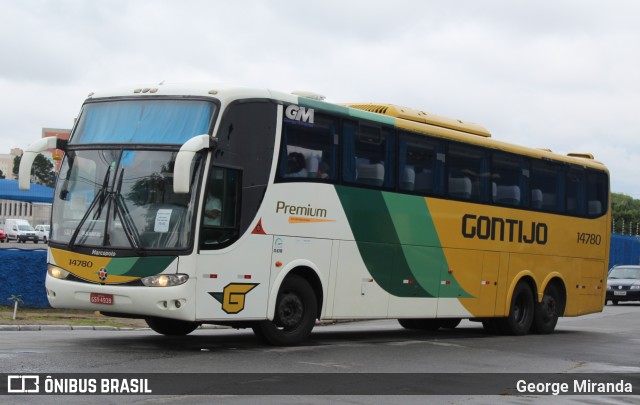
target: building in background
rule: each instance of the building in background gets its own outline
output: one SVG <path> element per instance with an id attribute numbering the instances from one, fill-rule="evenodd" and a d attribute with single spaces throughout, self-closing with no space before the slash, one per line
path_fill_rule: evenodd
<path id="1" fill-rule="evenodd" d="M 32 198 L 32 195 L 26 195 L 23 201 L 18 197 L 14 196 L 10 198 L 2 198 L 3 194 L 11 191 L 8 183 L 4 183 L 0 180 L 0 188 L 4 187 L 5 190 L 0 189 L 0 224 L 4 224 L 5 218 L 19 218 L 28 220 L 32 225 L 45 224 L 49 224 L 51 213 L 51 203 Z M 14 148 L 8 153 L 4 153 L 0 154 L 0 169 L 4 173 L 6 180 L 16 180 L 16 176 L 13 173 L 14 160 L 16 156 L 22 156 L 23 152 L 22 148 Z M 44 138 L 53 136 L 63 139 L 69 139 L 71 129 L 43 128 L 41 136 Z M 55 149 L 50 149 L 41 153 L 53 163 L 55 172 L 58 173 L 60 168 L 61 163 L 62 151 Z"/>
<path id="2" fill-rule="evenodd" d="M 16 156 L 22 156 L 23 150 L 19 148 L 14 148 L 8 153 L 0 154 L 0 169 L 5 176 L 6 179 L 15 180 L 16 178 L 13 173 L 13 168 L 14 160 Z"/>
<path id="3" fill-rule="evenodd" d="M 53 188 L 48 187 L 37 184 L 32 184 L 29 190 L 20 190 L 18 186 L 18 181 L 14 180 L 0 179 L 0 224 L 4 224 L 8 218 L 24 219 L 28 221 L 33 225 L 46 224 L 50 223 L 51 209 L 51 203 L 53 199 Z"/>

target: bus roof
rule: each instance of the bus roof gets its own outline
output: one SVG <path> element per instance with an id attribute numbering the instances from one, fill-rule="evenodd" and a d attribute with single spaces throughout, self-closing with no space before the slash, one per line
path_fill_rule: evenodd
<path id="1" fill-rule="evenodd" d="M 406 130 L 464 142 L 537 158 L 554 160 L 586 166 L 606 171 L 605 166 L 588 153 L 570 153 L 562 155 L 549 150 L 522 146 L 501 141 L 491 138 L 491 133 L 485 128 L 477 124 L 434 114 L 411 108 L 383 103 L 358 103 L 336 104 L 305 96 L 300 91 L 295 94 L 279 92 L 264 88 L 248 88 L 208 83 L 167 84 L 163 83 L 128 87 L 109 91 L 92 92 L 88 95 L 87 101 L 99 99 L 122 97 L 185 96 L 208 97 L 218 99 L 224 108 L 229 102 L 239 99 L 252 98 L 264 98 L 291 103 L 295 103 L 308 107 L 357 118 L 364 118 Z"/>
<path id="2" fill-rule="evenodd" d="M 346 106 L 385 115 L 416 122 L 423 123 L 460 131 L 476 135 L 487 137 L 491 137 L 490 131 L 477 124 L 450 118 L 410 108 L 388 104 L 364 103 L 366 104 L 345 104 Z"/>

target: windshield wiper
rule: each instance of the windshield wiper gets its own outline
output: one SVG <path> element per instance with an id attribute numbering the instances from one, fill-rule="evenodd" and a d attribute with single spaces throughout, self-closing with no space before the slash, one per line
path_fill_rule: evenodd
<path id="1" fill-rule="evenodd" d="M 141 242 L 139 233 L 134 223 L 131 219 L 131 216 L 124 203 L 124 199 L 120 193 L 123 181 L 124 173 L 124 168 L 120 172 L 120 176 L 118 180 L 118 184 L 114 193 L 115 201 L 115 207 L 114 218 L 116 213 L 120 216 L 120 220 L 125 234 L 131 245 L 135 249 L 141 249 Z"/>
<path id="2" fill-rule="evenodd" d="M 95 197 L 91 203 L 87 210 L 78 224 L 69 242 L 69 247 L 72 248 L 75 246 L 75 242 L 82 227 L 86 221 L 94 207 L 98 204 L 99 201 L 105 193 L 102 188 Z"/>
<path id="3" fill-rule="evenodd" d="M 105 203 L 109 199 L 108 192 L 106 191 L 110 178 L 111 168 L 109 165 L 106 172 L 100 189 L 89 206 L 87 210 L 78 224 L 69 242 L 69 248 L 74 248 L 76 240 L 81 230 L 93 209 L 99 204 L 96 214 L 95 219 L 99 218 Z"/>

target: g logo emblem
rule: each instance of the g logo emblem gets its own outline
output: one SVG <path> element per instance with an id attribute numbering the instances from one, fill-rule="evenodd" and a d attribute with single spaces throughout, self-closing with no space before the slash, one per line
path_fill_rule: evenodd
<path id="1" fill-rule="evenodd" d="M 222 309 L 229 314 L 236 314 L 244 310 L 245 304 L 246 294 L 255 288 L 259 284 L 255 283 L 230 283 L 224 288 L 222 293 L 217 293 L 209 292 L 210 295 L 222 304 Z"/>

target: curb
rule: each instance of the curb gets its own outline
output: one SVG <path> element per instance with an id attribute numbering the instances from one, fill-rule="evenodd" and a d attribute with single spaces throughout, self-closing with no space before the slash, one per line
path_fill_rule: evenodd
<path id="1" fill-rule="evenodd" d="M 142 328 L 138 329 L 134 328 L 125 328 L 105 326 L 76 325 L 0 325 L 0 331 L 58 331 L 81 330 L 143 330 L 149 328 Z"/>
<path id="2" fill-rule="evenodd" d="M 97 331 L 139 331 L 152 330 L 147 327 L 122 327 L 82 325 L 0 325 L 0 332 L 7 331 L 84 331 L 88 331 L 92 330 Z M 209 325 L 202 325 L 197 329 L 225 329 L 230 328 L 225 326 Z"/>

